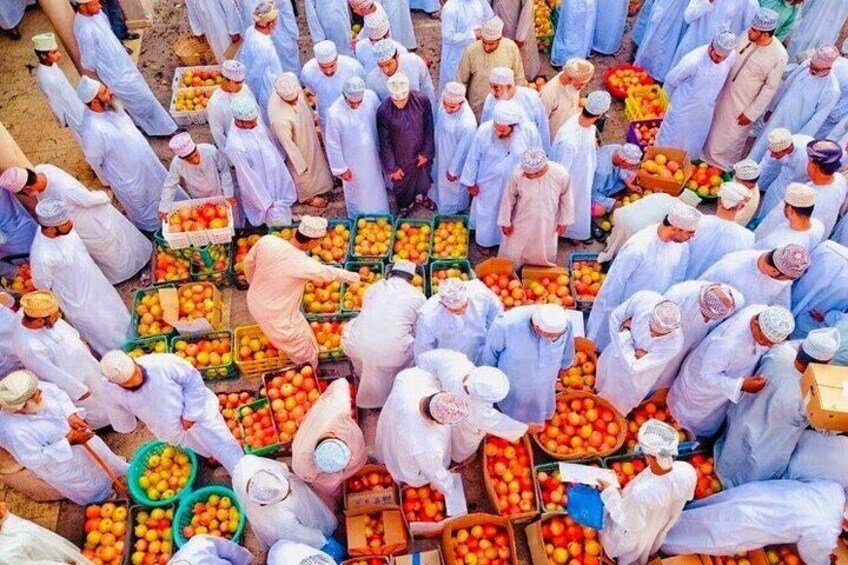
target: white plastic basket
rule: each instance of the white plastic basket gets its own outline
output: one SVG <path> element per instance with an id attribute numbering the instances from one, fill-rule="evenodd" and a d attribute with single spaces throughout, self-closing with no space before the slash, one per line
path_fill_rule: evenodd
<path id="1" fill-rule="evenodd" d="M 214 244 L 225 244 L 231 242 L 234 236 L 234 223 L 232 207 L 225 197 L 210 197 L 206 198 L 180 201 L 172 203 L 168 211 L 168 215 L 162 222 L 162 234 L 169 246 L 174 249 L 181 249 L 191 246 L 199 247 Z M 208 203 L 215 204 L 224 204 L 227 208 L 227 217 L 228 225 L 223 228 L 201 230 L 186 232 L 171 232 L 168 218 L 173 213 L 183 208 L 201 206 Z"/>
<path id="2" fill-rule="evenodd" d="M 207 123 L 207 114 L 205 109 L 186 111 L 178 111 L 176 108 L 176 100 L 178 91 L 193 89 L 197 89 L 205 91 L 212 91 L 218 88 L 218 86 L 185 86 L 183 83 L 183 78 L 186 71 L 220 71 L 220 66 L 216 65 L 206 65 L 204 66 L 182 67 L 177 67 L 172 82 L 172 95 L 170 103 L 169 112 L 173 119 L 179 126 L 200 125 Z"/>

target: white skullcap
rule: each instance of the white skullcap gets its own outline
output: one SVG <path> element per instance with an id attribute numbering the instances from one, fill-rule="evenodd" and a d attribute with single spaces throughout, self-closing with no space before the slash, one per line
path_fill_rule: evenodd
<path id="1" fill-rule="evenodd" d="M 495 124 L 504 125 L 516 125 L 520 123 L 523 115 L 521 108 L 517 103 L 511 100 L 501 100 L 496 103 L 492 112 L 492 119 Z"/>
<path id="2" fill-rule="evenodd" d="M 593 64 L 585 59 L 577 58 L 572 58 L 568 60 L 563 68 L 563 72 L 571 79 L 581 82 L 588 82 L 594 74 L 595 68 Z"/>
<path id="3" fill-rule="evenodd" d="M 169 145 L 170 149 L 179 157 L 186 157 L 192 154 L 197 147 L 189 132 L 182 132 L 170 138 Z"/>
<path id="4" fill-rule="evenodd" d="M 494 85 L 503 86 L 515 85 L 515 75 L 512 69 L 505 67 L 494 67 L 490 72 L 489 82 Z"/>
<path id="5" fill-rule="evenodd" d="M 737 206 L 748 198 L 750 193 L 747 187 L 735 182 L 726 182 L 721 185 L 718 194 L 722 206 L 727 209 L 731 209 Z"/>
<path id="6" fill-rule="evenodd" d="M 734 164 L 734 175 L 736 179 L 746 181 L 753 181 L 759 178 L 761 170 L 758 163 L 751 159 L 745 159 Z"/>
<path id="7" fill-rule="evenodd" d="M 839 50 L 833 45 L 825 45 L 816 49 L 816 50 L 811 60 L 811 64 L 819 68 L 831 68 L 836 60 L 839 58 L 840 54 Z"/>
<path id="8" fill-rule="evenodd" d="M 808 185 L 799 183 L 791 183 L 786 187 L 786 192 L 784 197 L 784 201 L 791 206 L 800 208 L 804 208 L 814 206 L 816 202 L 816 190 Z"/>
<path id="9" fill-rule="evenodd" d="M 35 210 L 39 224 L 44 227 L 55 227 L 63 224 L 70 220 L 65 203 L 62 200 L 53 198 L 39 201 L 36 206 Z"/>
<path id="10" fill-rule="evenodd" d="M 236 60 L 225 60 L 221 67 L 221 73 L 223 77 L 231 81 L 238 82 L 244 82 L 246 75 L 246 68 L 244 64 Z"/>
<path id="11" fill-rule="evenodd" d="M 540 330 L 546 333 L 553 334 L 561 334 L 567 331 L 569 327 L 569 322 L 568 315 L 565 309 L 558 305 L 552 304 L 546 304 L 536 307 L 533 311 L 531 319 L 533 324 Z"/>
<path id="12" fill-rule="evenodd" d="M 795 326 L 795 321 L 790 311 L 784 307 L 780 306 L 769 306 L 758 315 L 758 321 L 760 329 L 765 337 L 773 344 L 779 344 L 786 340 L 794 330 Z"/>
<path id="13" fill-rule="evenodd" d="M 278 76 L 275 82 L 275 89 L 278 95 L 285 101 L 291 101 L 298 98 L 301 88 L 297 76 L 291 72 L 285 72 Z"/>
<path id="14" fill-rule="evenodd" d="M 104 355 L 100 362 L 101 371 L 107 379 L 114 384 L 121 385 L 130 380 L 136 374 L 136 365 L 132 358 L 128 356 L 125 352 L 118 350 L 111 350 Z"/>
<path id="15" fill-rule="evenodd" d="M 409 79 L 405 73 L 399 71 L 387 79 L 387 87 L 391 98 L 394 100 L 400 101 L 408 98 L 410 90 L 410 84 Z"/>
<path id="16" fill-rule="evenodd" d="M 701 290 L 699 294 L 699 309 L 703 316 L 709 320 L 719 320 L 727 318 L 736 308 L 735 298 L 729 286 L 717 283 L 707 283 Z"/>
<path id="17" fill-rule="evenodd" d="M 352 76 L 345 80 L 343 88 L 343 94 L 345 98 L 353 102 L 359 102 L 363 100 L 366 86 L 363 80 L 358 76 Z"/>
<path id="18" fill-rule="evenodd" d="M 726 57 L 735 50 L 737 39 L 735 35 L 727 31 L 724 31 L 717 34 L 713 39 L 711 44 L 714 51 L 721 57 Z"/>
<path id="19" fill-rule="evenodd" d="M 637 145 L 630 143 L 625 143 L 614 153 L 630 165 L 637 165 L 641 162 L 643 154 L 642 149 Z"/>
<path id="20" fill-rule="evenodd" d="M 344 470 L 350 462 L 351 458 L 351 450 L 343 441 L 333 438 L 327 438 L 318 443 L 313 453 L 313 462 L 320 472 L 331 474 L 338 473 Z"/>
<path id="21" fill-rule="evenodd" d="M 390 273 L 391 272 L 405 273 L 413 277 L 417 274 L 417 267 L 415 263 L 407 260 L 400 259 L 393 262 Z"/>
<path id="22" fill-rule="evenodd" d="M 503 400 L 507 395 L 509 391 L 509 381 L 505 373 L 499 369 L 487 366 L 481 366 L 473 369 L 469 374 L 465 384 L 470 394 L 474 397 L 484 402 L 497 403 Z"/>
<path id="23" fill-rule="evenodd" d="M 10 309 L 14 306 L 15 302 L 15 298 L 9 293 L 4 291 L 0 291 L 0 305 Z"/>
<path id="24" fill-rule="evenodd" d="M 671 469 L 674 458 L 678 453 L 679 436 L 678 431 L 668 424 L 656 419 L 650 419 L 643 424 L 639 429 L 637 436 L 637 440 L 641 451 L 646 454 L 655 457 L 659 466 L 665 470 Z"/>
<path id="25" fill-rule="evenodd" d="M 495 41 L 501 39 L 503 35 L 504 22 L 500 17 L 495 16 L 485 22 L 481 28 L 481 38 L 485 41 Z"/>
<path id="26" fill-rule="evenodd" d="M 767 139 L 768 149 L 775 153 L 783 151 L 789 148 L 793 143 L 791 132 L 785 128 L 776 128 L 768 133 Z"/>
<path id="27" fill-rule="evenodd" d="M 258 471 L 248 479 L 247 488 L 248 498 L 253 502 L 265 506 L 277 503 L 285 499 L 288 495 L 290 486 L 288 480 L 281 474 L 262 469 Z"/>
<path id="28" fill-rule="evenodd" d="M 76 92 L 81 101 L 85 104 L 88 104 L 94 100 L 98 94 L 102 85 L 102 83 L 87 76 L 83 75 L 80 79 Z"/>
<path id="29" fill-rule="evenodd" d="M 457 310 L 465 306 L 468 302 L 467 291 L 467 287 L 461 280 L 454 278 L 448 278 L 439 285 L 438 294 L 439 302 L 449 309 Z"/>
<path id="30" fill-rule="evenodd" d="M 328 40 L 318 42 L 314 45 L 313 50 L 314 56 L 317 62 L 322 65 L 329 65 L 336 61 L 338 55 L 336 46 L 332 41 Z"/>
<path id="31" fill-rule="evenodd" d="M 651 330 L 660 335 L 665 335 L 670 333 L 680 327 L 682 316 L 680 309 L 677 304 L 669 300 L 664 300 L 656 305 L 653 310 L 649 319 L 649 326 Z"/>
<path id="32" fill-rule="evenodd" d="M 25 406 L 27 401 L 33 396 L 38 389 L 39 382 L 35 373 L 28 370 L 17 370 L 11 372 L 0 381 L 0 409 L 12 412 L 19 410 Z"/>
<path id="33" fill-rule="evenodd" d="M 453 103 L 460 103 L 465 101 L 466 90 L 467 90 L 464 84 L 453 81 L 446 84 L 442 93 L 443 100 Z"/>
<path id="34" fill-rule="evenodd" d="M 19 193 L 25 187 L 28 176 L 27 169 L 20 167 L 12 166 L 5 170 L 0 177 L 0 188 L 8 191 L 12 193 Z"/>
<path id="35" fill-rule="evenodd" d="M 586 105 L 586 111 L 594 116 L 599 116 L 604 114 L 609 110 L 611 102 L 611 95 L 605 91 L 594 91 L 588 95 Z"/>
<path id="36" fill-rule="evenodd" d="M 697 209 L 680 201 L 676 201 L 672 206 L 667 215 L 669 223 L 673 226 L 686 231 L 692 232 L 696 231 L 699 225 L 701 214 Z"/>
<path id="37" fill-rule="evenodd" d="M 544 169 L 548 162 L 547 156 L 544 150 L 539 146 L 529 148 L 522 154 L 520 164 L 522 171 L 529 174 L 538 173 Z"/>
<path id="38" fill-rule="evenodd" d="M 254 23 L 267 24 L 276 20 L 278 17 L 279 12 L 275 2 L 271 0 L 265 0 L 267 1 L 262 1 L 255 6 L 252 14 Z"/>
<path id="39" fill-rule="evenodd" d="M 57 50 L 58 46 L 55 38 L 55 34 L 51 33 L 44 33 L 33 36 L 32 39 L 35 51 L 45 52 Z"/>
<path id="40" fill-rule="evenodd" d="M 250 95 L 245 94 L 232 98 L 230 108 L 234 119 L 242 121 L 249 121 L 257 119 L 259 115 L 259 110 L 256 104 Z"/>
<path id="41" fill-rule="evenodd" d="M 326 235 L 328 227 L 328 222 L 327 218 L 305 215 L 303 215 L 298 226 L 297 231 L 306 237 L 313 239 L 321 238 Z"/>
<path id="42" fill-rule="evenodd" d="M 836 354 L 841 344 L 840 332 L 835 328 L 822 328 L 820 329 L 811 330 L 803 341 L 801 345 L 802 350 L 809 356 L 817 361 L 826 362 L 831 361 Z"/>
<path id="43" fill-rule="evenodd" d="M 431 415 L 436 422 L 445 425 L 455 425 L 467 419 L 470 414 L 470 402 L 466 396 L 451 392 L 439 392 L 432 396 L 429 403 L 429 410 Z"/>
<path id="44" fill-rule="evenodd" d="M 372 46 L 372 51 L 378 63 L 384 63 L 395 57 L 397 53 L 397 48 L 395 42 L 392 40 L 387 38 L 379 41 Z"/>
<path id="45" fill-rule="evenodd" d="M 774 31 L 777 27 L 780 17 L 778 13 L 771 9 L 761 7 L 756 13 L 751 26 L 754 30 L 767 32 Z"/>
<path id="46" fill-rule="evenodd" d="M 368 38 L 372 41 L 377 41 L 385 37 L 389 31 L 389 22 L 384 12 L 380 11 L 376 11 L 370 14 L 369 14 L 364 17 L 364 25 Z"/>

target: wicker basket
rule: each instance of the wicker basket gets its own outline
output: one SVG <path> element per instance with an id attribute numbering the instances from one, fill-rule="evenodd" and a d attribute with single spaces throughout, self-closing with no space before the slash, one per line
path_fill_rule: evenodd
<path id="1" fill-rule="evenodd" d="M 196 66 L 216 63 L 216 61 L 210 45 L 206 42 L 201 41 L 196 37 L 192 35 L 186 35 L 177 40 L 173 46 L 173 50 L 182 63 L 182 66 Z"/>

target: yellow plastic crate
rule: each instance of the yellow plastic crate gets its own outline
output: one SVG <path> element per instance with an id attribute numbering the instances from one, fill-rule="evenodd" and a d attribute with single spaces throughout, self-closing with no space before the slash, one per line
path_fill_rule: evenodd
<path id="1" fill-rule="evenodd" d="M 625 115 L 628 121 L 633 121 L 651 119 L 659 119 L 664 117 L 669 105 L 668 99 L 662 88 L 658 85 L 643 86 L 634 87 L 629 90 L 627 98 L 625 100 Z M 662 110 L 659 115 L 654 115 L 643 113 L 637 99 L 651 93 L 655 94 L 660 103 Z"/>
<path id="2" fill-rule="evenodd" d="M 247 337 L 251 339 L 257 339 L 264 334 L 258 325 L 237 327 L 234 331 L 234 354 L 235 363 L 238 368 L 239 372 L 242 376 L 257 376 L 266 372 L 278 370 L 291 365 L 291 362 L 284 353 L 280 352 L 278 357 L 266 357 L 262 359 L 245 360 L 240 352 L 242 338 Z"/>

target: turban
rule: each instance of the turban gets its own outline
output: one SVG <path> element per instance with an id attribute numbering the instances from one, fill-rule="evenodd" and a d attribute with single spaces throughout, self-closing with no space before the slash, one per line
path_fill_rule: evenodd
<path id="1" fill-rule="evenodd" d="M 0 381 L 0 408 L 10 412 L 14 412 L 24 407 L 29 399 L 33 396 L 38 389 L 39 382 L 37 376 L 32 371 L 26 370 L 18 370 L 10 373 Z"/>
<path id="2" fill-rule="evenodd" d="M 816 190 L 812 187 L 799 183 L 791 183 L 787 186 L 784 198 L 785 203 L 798 208 L 805 208 L 814 206 L 816 202 Z"/>
<path id="3" fill-rule="evenodd" d="M 467 419 L 470 414 L 470 404 L 466 396 L 450 392 L 439 392 L 431 397 L 429 403 L 429 410 L 431 415 L 436 422 L 445 425 L 455 425 Z"/>
<path id="4" fill-rule="evenodd" d="M 841 343 L 839 331 L 835 328 L 823 328 L 819 329 L 811 330 L 801 344 L 801 349 L 809 356 L 818 361 L 826 363 L 833 359 L 837 352 Z"/>
<path id="5" fill-rule="evenodd" d="M 485 41 L 495 41 L 501 39 L 503 35 L 504 22 L 500 17 L 495 16 L 485 22 L 481 28 L 481 38 Z"/>
<path id="6" fill-rule="evenodd" d="M 55 37 L 54 33 L 43 33 L 32 37 L 35 51 L 45 52 L 57 50 L 58 46 Z"/>
<path id="7" fill-rule="evenodd" d="M 679 306 L 670 300 L 664 300 L 656 305 L 653 310 L 649 319 L 649 328 L 656 333 L 663 335 L 669 334 L 680 326 L 682 315 Z"/>
<path id="8" fill-rule="evenodd" d="M 322 217 L 310 216 L 306 215 L 301 217 L 301 220 L 296 230 L 306 237 L 313 239 L 321 238 L 326 235 L 328 226 L 328 220 Z"/>
<path id="9" fill-rule="evenodd" d="M 733 312 L 736 307 L 735 299 L 729 287 L 716 283 L 709 283 L 702 288 L 699 295 L 699 309 L 703 316 L 709 320 L 721 320 L 726 318 Z"/>
<path id="10" fill-rule="evenodd" d="M 404 273 L 412 277 L 416 276 L 417 270 L 417 266 L 414 262 L 406 260 L 400 259 L 393 262 L 390 273 L 398 272 L 399 273 Z"/>
<path id="11" fill-rule="evenodd" d="M 39 224 L 44 227 L 55 227 L 63 224 L 70 220 L 64 201 L 57 199 L 46 199 L 38 202 L 35 209 Z"/>
<path id="12" fill-rule="evenodd" d="M 839 58 L 840 54 L 839 50 L 833 45 L 826 45 L 817 48 L 811 59 L 811 65 L 820 69 L 827 68 L 831 68 L 836 60 Z"/>
<path id="13" fill-rule="evenodd" d="M 542 171 L 548 163 L 548 159 L 546 154 L 542 148 L 537 146 L 528 148 L 521 156 L 520 166 L 525 173 L 533 174 Z"/>
<path id="14" fill-rule="evenodd" d="M 331 40 L 324 40 L 314 45 L 313 50 L 314 56 L 317 62 L 321 65 L 329 65 L 336 61 L 338 55 L 336 46 Z"/>
<path id="15" fill-rule="evenodd" d="M 107 379 L 114 384 L 121 385 L 130 380 L 136 374 L 136 363 L 125 352 L 118 350 L 113 350 L 106 353 L 102 358 L 100 362 L 101 371 Z"/>
<path id="16" fill-rule="evenodd" d="M 275 89 L 278 95 L 285 101 L 292 101 L 297 99 L 301 88 L 297 77 L 294 73 L 286 72 L 278 76 L 275 82 Z"/>
<path id="17" fill-rule="evenodd" d="M 828 165 L 840 162 L 843 152 L 839 145 L 833 141 L 825 139 L 826 140 L 814 140 L 808 143 L 807 148 L 807 154 L 810 159 L 817 164 L 822 165 Z"/>
<path id="18" fill-rule="evenodd" d="M 251 97 L 247 93 L 233 98 L 230 103 L 230 108 L 234 119 L 242 121 L 249 121 L 257 119 L 259 115 L 259 111 L 257 105 Z"/>
<path id="19" fill-rule="evenodd" d="M 369 14 L 364 17 L 364 26 L 368 36 L 371 41 L 376 41 L 386 37 L 389 31 L 389 22 L 384 12 L 376 11 L 370 14 Z"/>
<path id="20" fill-rule="evenodd" d="M 721 185 L 718 194 L 722 206 L 727 209 L 731 209 L 737 206 L 748 198 L 750 194 L 749 190 L 744 186 L 735 182 L 726 182 Z"/>
<path id="21" fill-rule="evenodd" d="M 758 163 L 751 159 L 745 159 L 734 164 L 734 175 L 736 179 L 746 181 L 753 181 L 759 178 L 761 172 Z"/>
<path id="22" fill-rule="evenodd" d="M 406 99 L 409 96 L 410 88 L 409 80 L 405 73 L 398 71 L 387 80 L 387 86 L 391 99 L 399 101 Z"/>
<path id="23" fill-rule="evenodd" d="M 462 83 L 456 82 L 450 82 L 445 85 L 442 95 L 443 100 L 453 103 L 460 103 L 465 101 L 466 87 Z"/>
<path id="24" fill-rule="evenodd" d="M 713 39 L 711 44 L 714 51 L 721 57 L 726 57 L 735 50 L 737 39 L 735 35 L 725 30 L 724 32 L 718 33 Z"/>
<path id="25" fill-rule="evenodd" d="M 0 177 L 0 188 L 4 189 L 12 193 L 18 193 L 25 187 L 28 176 L 27 170 L 25 168 L 12 166 L 5 170 Z"/>
<path id="26" fill-rule="evenodd" d="M 754 30 L 766 32 L 773 32 L 777 27 L 780 17 L 776 11 L 766 8 L 760 8 L 756 13 L 751 25 Z"/>
<path id="27" fill-rule="evenodd" d="M 363 99 L 366 88 L 364 81 L 359 76 L 352 76 L 345 80 L 343 88 L 343 94 L 349 101 L 358 102 Z"/>
<path id="28" fill-rule="evenodd" d="M 601 116 L 609 110 L 611 102 L 611 97 L 609 93 L 605 91 L 596 91 L 588 94 L 586 105 L 586 111 L 594 116 Z"/>
<path id="29" fill-rule="evenodd" d="M 379 63 L 384 63 L 390 60 L 396 56 L 397 50 L 395 42 L 390 39 L 383 39 L 374 44 L 372 50 L 375 57 Z"/>
<path id="30" fill-rule="evenodd" d="M 491 71 L 489 80 L 490 84 L 501 86 L 515 85 L 515 75 L 512 69 L 505 67 L 494 67 Z"/>
<path id="31" fill-rule="evenodd" d="M 461 280 L 454 278 L 449 278 L 441 283 L 438 290 L 438 297 L 440 303 L 449 309 L 453 310 L 457 310 L 464 307 L 468 303 L 467 292 L 467 287 Z"/>
<path id="32" fill-rule="evenodd" d="M 792 146 L 793 142 L 791 132 L 785 128 L 776 128 L 767 134 L 768 150 L 776 153 L 781 152 Z"/>
<path id="33" fill-rule="evenodd" d="M 563 69 L 567 77 L 568 77 L 579 82 L 588 82 L 594 74 L 595 69 L 594 65 L 585 59 L 577 58 L 571 58 L 566 63 Z"/>
<path id="34" fill-rule="evenodd" d="M 20 299 L 21 307 L 25 315 L 31 318 L 44 318 L 49 317 L 59 312 L 60 306 L 56 297 L 51 291 L 39 290 L 24 294 Z"/>
<path id="35" fill-rule="evenodd" d="M 509 389 L 509 382 L 507 376 L 499 369 L 492 367 L 482 366 L 474 369 L 470 372 L 466 381 L 466 386 L 470 394 L 474 397 L 485 402 L 496 403 L 501 401 L 507 396 Z"/>
<path id="36" fill-rule="evenodd" d="M 85 104 L 88 104 L 96 98 L 100 90 L 102 83 L 87 76 L 83 75 L 78 84 L 76 92 L 81 101 Z"/>
<path id="37" fill-rule="evenodd" d="M 643 153 L 640 147 L 631 143 L 625 143 L 614 153 L 630 165 L 638 165 L 642 159 Z"/>
<path id="38" fill-rule="evenodd" d="M 561 334 L 565 332 L 569 326 L 569 322 L 568 315 L 565 309 L 558 305 L 550 304 L 537 306 L 533 311 L 531 319 L 533 324 L 540 330 L 549 334 Z"/>
<path id="39" fill-rule="evenodd" d="M 682 202 L 675 202 L 669 211 L 667 216 L 669 223 L 673 226 L 686 231 L 692 232 L 696 231 L 699 225 L 701 214 L 697 209 Z"/>
<path id="40" fill-rule="evenodd" d="M 651 419 L 642 424 L 637 433 L 637 441 L 642 452 L 648 455 L 655 457 L 660 467 L 666 470 L 671 469 L 674 458 L 678 453 L 679 436 L 678 431 L 668 424 L 659 420 Z"/>
<path id="41" fill-rule="evenodd" d="M 189 132 L 181 132 L 170 139 L 169 146 L 174 153 L 179 157 L 186 157 L 192 154 L 197 147 Z"/>
<path id="42" fill-rule="evenodd" d="M 790 334 L 794 331 L 795 325 L 794 318 L 789 310 L 780 306 L 769 306 L 759 313 L 758 318 L 758 323 L 763 334 L 771 343 L 776 344 L 781 343 L 787 339 Z"/>
<path id="43" fill-rule="evenodd" d="M 343 441 L 333 438 L 328 438 L 319 442 L 313 453 L 313 461 L 318 470 L 324 473 L 339 473 L 345 469 L 351 460 L 351 450 Z"/>
<path id="44" fill-rule="evenodd" d="M 511 100 L 502 100 L 497 102 L 496 101 L 492 114 L 492 119 L 495 124 L 504 125 L 516 125 L 520 123 L 522 119 L 522 111 L 520 106 L 515 102 Z"/>
<path id="45" fill-rule="evenodd" d="M 253 21 L 260 24 L 268 24 L 276 20 L 278 16 L 278 10 L 274 1 L 262 1 L 253 8 Z"/>
<path id="46" fill-rule="evenodd" d="M 809 255 L 805 247 L 795 244 L 790 244 L 775 249 L 773 255 L 773 260 L 776 268 L 783 274 L 793 279 L 797 279 L 806 271 L 810 264 Z"/>
<path id="47" fill-rule="evenodd" d="M 246 75 L 246 68 L 244 64 L 236 60 L 227 60 L 223 62 L 221 69 L 221 73 L 223 77 L 231 81 L 238 82 L 244 82 Z"/>
<path id="48" fill-rule="evenodd" d="M 290 486 L 288 480 L 280 473 L 276 473 L 266 470 L 259 470 L 249 478 L 247 485 L 247 490 L 248 498 L 253 502 L 264 506 L 273 504 L 283 501 L 288 495 Z"/>

